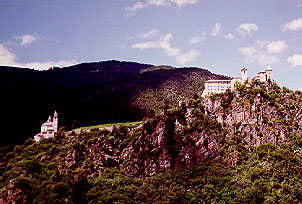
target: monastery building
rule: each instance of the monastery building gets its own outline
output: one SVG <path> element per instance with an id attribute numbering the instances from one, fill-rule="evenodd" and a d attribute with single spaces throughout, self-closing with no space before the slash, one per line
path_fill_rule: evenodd
<path id="1" fill-rule="evenodd" d="M 56 111 L 55 112 L 53 117 L 53 121 L 50 115 L 47 121 L 48 122 L 43 123 L 41 127 L 41 132 L 37 134 L 34 138 L 36 142 L 39 142 L 40 139 L 45 138 L 49 138 L 54 137 L 55 133 L 57 132 L 58 126 L 58 115 Z"/>
<path id="2" fill-rule="evenodd" d="M 272 70 L 270 66 L 268 65 L 266 69 L 266 71 L 261 71 L 257 74 L 256 74 L 252 80 L 249 80 L 248 76 L 247 75 L 247 68 L 243 67 L 241 70 L 242 77 L 236 77 L 232 79 L 228 80 L 209 80 L 205 81 L 205 85 L 204 83 L 205 88 L 202 94 L 203 98 L 204 97 L 213 93 L 222 93 L 229 89 L 233 91 L 235 87 L 235 83 L 238 82 L 243 84 L 245 83 L 249 83 L 254 80 L 257 80 L 261 82 L 267 82 L 268 80 L 272 80 Z"/>

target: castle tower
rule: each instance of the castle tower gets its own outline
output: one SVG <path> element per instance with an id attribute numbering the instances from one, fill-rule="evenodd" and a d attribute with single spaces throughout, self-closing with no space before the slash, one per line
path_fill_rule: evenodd
<path id="1" fill-rule="evenodd" d="M 241 69 L 242 77 L 242 82 L 245 83 L 247 79 L 247 69 L 248 68 L 244 67 Z"/>
<path id="2" fill-rule="evenodd" d="M 52 119 L 50 115 L 49 116 L 47 122 L 52 122 Z"/>
<path id="3" fill-rule="evenodd" d="M 53 119 L 53 122 L 54 132 L 57 132 L 58 126 L 58 115 L 56 111 L 55 111 Z"/>
<path id="4" fill-rule="evenodd" d="M 266 76 L 266 81 L 268 81 L 270 79 L 272 82 L 272 70 L 270 66 L 268 65 L 265 72 Z"/>

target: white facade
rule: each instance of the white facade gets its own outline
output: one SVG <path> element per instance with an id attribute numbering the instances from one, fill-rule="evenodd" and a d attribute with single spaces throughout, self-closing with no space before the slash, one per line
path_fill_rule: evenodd
<path id="1" fill-rule="evenodd" d="M 43 138 L 47 138 L 54 137 L 55 133 L 57 132 L 58 126 L 58 115 L 56 111 L 55 112 L 53 117 L 53 121 L 50 115 L 47 121 L 48 122 L 43 123 L 41 127 L 41 132 L 37 134 L 34 138 L 36 142 L 40 142 L 38 141 Z"/>
<path id="2" fill-rule="evenodd" d="M 231 89 L 231 80 L 207 80 L 204 85 L 205 87 L 205 88 L 202 95 L 203 97 L 207 95 L 209 95 L 213 93 L 222 93 L 226 91 L 227 89 Z"/>
<path id="3" fill-rule="evenodd" d="M 236 77 L 231 80 L 209 80 L 205 81 L 205 85 L 204 83 L 205 88 L 202 94 L 203 98 L 204 97 L 213 93 L 222 93 L 229 89 L 232 91 L 234 90 L 236 82 L 243 83 L 241 84 L 248 83 L 249 81 L 247 74 L 247 68 L 245 67 L 244 66 L 241 70 L 242 77 Z M 266 69 L 266 71 L 262 71 L 257 74 L 253 79 L 254 80 L 258 80 L 262 82 L 267 82 L 268 80 L 272 80 L 272 70 L 270 66 L 268 65 Z"/>
<path id="4" fill-rule="evenodd" d="M 248 80 L 247 73 L 247 69 L 248 68 L 244 67 L 241 69 L 242 77 L 243 78 L 241 78 L 243 82 L 246 82 Z"/>
<path id="5" fill-rule="evenodd" d="M 265 71 L 264 70 L 260 71 L 257 75 L 254 76 L 253 80 L 259 80 L 261 82 L 267 82 L 268 80 L 272 80 L 272 70 L 270 66 L 268 65 Z"/>

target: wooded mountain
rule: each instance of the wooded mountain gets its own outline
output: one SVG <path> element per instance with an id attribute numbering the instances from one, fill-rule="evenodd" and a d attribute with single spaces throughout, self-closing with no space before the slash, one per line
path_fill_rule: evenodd
<path id="1" fill-rule="evenodd" d="M 273 82 L 262 83 L 254 80 L 251 84 L 245 85 L 237 84 L 235 90 L 203 97 L 194 96 L 190 99 L 182 100 L 178 107 L 172 108 L 165 107 L 162 111 L 145 118 L 141 125 L 135 128 L 124 126 L 116 127 L 111 130 L 93 128 L 88 132 L 63 134 L 59 132 L 54 138 L 42 139 L 39 143 L 30 138 L 22 145 L 16 145 L 12 151 L 0 150 L 0 185 L 0 203 L 193 203 L 302 203 L 302 181 L 302 91 L 292 91 Z"/>
<path id="2" fill-rule="evenodd" d="M 206 70 L 198 68 L 177 68 L 166 66 L 156 66 L 131 62 L 109 61 L 103 62 L 85 63 L 63 68 L 55 68 L 44 71 L 40 71 L 26 68 L 6 67 L 0 67 L 0 83 L 1 101 L 0 99 L 2 121 L 1 144 L 21 144 L 27 139 L 40 132 L 40 126 L 56 109 L 59 115 L 59 128 L 64 126 L 68 129 L 84 126 L 108 123 L 134 121 L 142 120 L 145 115 L 152 110 L 156 111 L 162 108 L 166 105 L 175 107 L 180 99 L 191 96 L 202 91 L 204 81 L 210 78 L 219 79 L 225 79 L 226 77 L 213 74 Z"/>

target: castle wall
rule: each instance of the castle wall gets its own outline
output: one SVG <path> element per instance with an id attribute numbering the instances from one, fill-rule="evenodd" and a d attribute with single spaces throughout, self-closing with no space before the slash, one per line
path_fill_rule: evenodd
<path id="1" fill-rule="evenodd" d="M 234 78 L 231 80 L 209 80 L 205 81 L 205 85 L 204 83 L 205 88 L 202 94 L 203 98 L 204 97 L 213 93 L 222 93 L 226 91 L 229 88 L 233 91 L 235 87 L 236 82 L 243 83 L 246 81 L 249 81 L 247 75 L 247 68 L 245 67 L 243 67 L 241 71 L 242 75 L 242 78 L 238 77 Z M 253 80 L 257 80 L 261 82 L 267 82 L 269 79 L 272 80 L 272 70 L 268 64 L 266 71 L 262 71 L 258 73 L 258 74 L 254 76 Z"/>
<path id="2" fill-rule="evenodd" d="M 203 96 L 210 95 L 208 94 L 215 93 L 221 93 L 225 92 L 228 88 L 231 89 L 231 80 L 209 80 L 205 82 L 205 89 L 202 95 Z"/>

